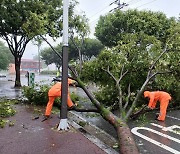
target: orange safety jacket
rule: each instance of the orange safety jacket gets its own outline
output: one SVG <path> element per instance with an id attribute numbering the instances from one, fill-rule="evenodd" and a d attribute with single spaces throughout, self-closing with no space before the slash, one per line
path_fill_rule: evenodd
<path id="1" fill-rule="evenodd" d="M 160 105 L 164 105 L 163 104 L 164 101 L 168 101 L 171 100 L 171 96 L 166 92 L 162 91 L 155 91 L 153 92 L 147 91 L 144 92 L 144 97 L 149 97 L 150 98 L 148 106 L 149 108 L 154 109 L 156 106 L 157 101 L 161 102 L 160 103 Z"/>
<path id="2" fill-rule="evenodd" d="M 51 87 L 48 93 L 48 96 L 57 96 L 55 97 L 61 96 L 61 87 L 62 83 L 61 82 L 57 82 L 56 84 Z M 68 80 L 68 85 L 73 83 L 76 81 L 69 79 Z"/>

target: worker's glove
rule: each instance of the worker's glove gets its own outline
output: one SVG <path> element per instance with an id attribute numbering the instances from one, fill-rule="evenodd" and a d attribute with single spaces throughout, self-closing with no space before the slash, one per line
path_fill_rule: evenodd
<path id="1" fill-rule="evenodd" d="M 147 106 L 147 108 L 152 110 L 154 108 Z"/>
<path id="2" fill-rule="evenodd" d="M 55 79 L 54 77 L 52 81 L 55 82 L 55 81 L 60 82 L 62 81 L 62 78 L 60 77 L 55 77 Z"/>

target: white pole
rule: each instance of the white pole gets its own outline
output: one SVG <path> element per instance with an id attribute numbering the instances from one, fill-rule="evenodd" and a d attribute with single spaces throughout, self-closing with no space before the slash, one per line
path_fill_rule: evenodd
<path id="1" fill-rule="evenodd" d="M 69 0 L 63 0 L 63 46 L 68 46 L 68 12 Z"/>

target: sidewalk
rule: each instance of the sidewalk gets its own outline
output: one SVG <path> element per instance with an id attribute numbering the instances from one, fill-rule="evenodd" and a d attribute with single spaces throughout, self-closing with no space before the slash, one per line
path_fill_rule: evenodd
<path id="1" fill-rule="evenodd" d="M 16 105 L 17 113 L 12 117 L 7 119 L 15 122 L 15 126 L 9 127 L 7 124 L 5 128 L 0 129 L 1 138 L 0 136 L 0 153 L 3 154 L 46 154 L 52 153 L 53 154 L 105 154 L 106 152 L 101 149 L 89 140 L 81 133 L 71 126 L 68 131 L 57 131 L 57 124 L 59 124 L 59 120 L 57 116 L 53 114 L 53 118 L 43 122 L 41 122 L 42 118 L 41 116 L 36 120 L 32 120 L 34 115 L 33 114 L 33 108 L 23 105 Z"/>
<path id="2" fill-rule="evenodd" d="M 39 119 L 35 120 L 32 120 L 35 115 L 33 108 L 23 105 L 16 105 L 17 113 L 12 117 L 6 119 L 12 121 L 16 124 L 10 128 L 7 123 L 6 128 L 0 129 L 0 154 L 47 154 L 51 153 L 54 154 L 103 154 L 107 153 L 112 154 L 117 154 L 117 152 L 108 145 L 106 145 L 106 141 L 111 140 L 108 136 L 101 141 L 101 140 L 96 137 L 97 133 L 102 136 L 103 134 L 98 130 L 93 128 L 92 130 L 87 132 L 80 127 L 77 123 L 79 121 L 74 122 L 72 115 L 69 118 L 70 129 L 67 131 L 61 132 L 63 131 L 57 131 L 57 125 L 59 124 L 59 120 L 58 115 L 53 115 L 53 118 L 43 122 L 41 122 L 43 116 L 39 116 Z M 5 97 L 10 99 L 19 98 L 21 95 L 21 90 L 13 88 L 14 84 L 14 81 L 8 81 L 6 77 L 6 79 L 0 79 L 0 97 Z"/>

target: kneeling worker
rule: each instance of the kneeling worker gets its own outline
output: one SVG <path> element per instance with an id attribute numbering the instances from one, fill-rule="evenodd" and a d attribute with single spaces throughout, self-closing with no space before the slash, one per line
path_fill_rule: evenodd
<path id="1" fill-rule="evenodd" d="M 171 99 L 171 97 L 169 93 L 162 91 L 156 91 L 152 92 L 148 91 L 145 91 L 144 94 L 145 99 L 147 97 L 150 99 L 149 102 L 148 106 L 150 109 L 154 109 L 156 106 L 157 101 L 161 102 L 160 103 L 160 113 L 157 119 L 157 120 L 162 121 L 164 121 L 166 116 L 166 112 L 169 102 Z"/>
<path id="2" fill-rule="evenodd" d="M 56 84 L 51 87 L 48 93 L 49 100 L 46 107 L 45 116 L 46 119 L 50 117 L 51 112 L 54 102 L 54 101 L 57 97 L 61 97 L 61 87 L 62 83 L 61 82 L 57 82 Z M 74 105 L 70 97 L 69 91 L 69 87 L 68 89 L 68 93 L 67 104 L 69 108 L 73 108 L 74 106 Z M 77 81 L 72 80 L 68 78 L 68 86 L 71 84 L 73 84 Z"/>

